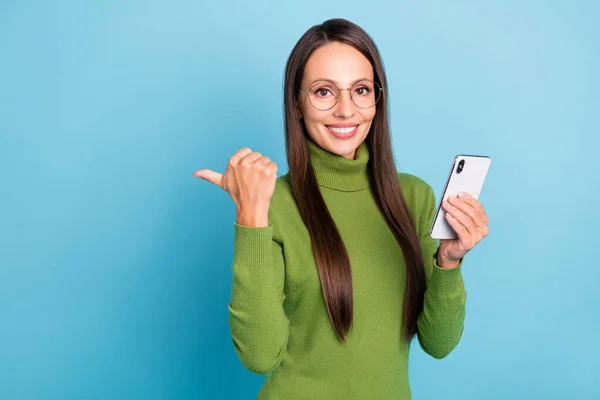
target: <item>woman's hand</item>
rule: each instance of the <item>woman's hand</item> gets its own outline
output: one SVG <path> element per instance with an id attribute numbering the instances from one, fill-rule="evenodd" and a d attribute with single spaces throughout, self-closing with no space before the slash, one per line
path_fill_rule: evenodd
<path id="1" fill-rule="evenodd" d="M 248 148 L 241 148 L 230 159 L 225 173 L 221 174 L 207 169 L 197 170 L 193 175 L 215 184 L 226 191 L 230 195 L 237 207 L 237 222 L 243 225 L 252 226 L 268 226 L 268 212 L 277 177 L 277 165 L 265 156 Z"/>
<path id="2" fill-rule="evenodd" d="M 457 266 L 462 258 L 479 242 L 488 235 L 489 231 L 488 225 L 489 221 L 483 207 L 479 201 L 467 193 L 462 192 L 457 196 L 450 196 L 442 205 L 446 212 L 446 219 L 450 225 L 458 235 L 458 239 L 441 239 L 438 254 L 438 265 L 442 268 L 452 268 Z"/>

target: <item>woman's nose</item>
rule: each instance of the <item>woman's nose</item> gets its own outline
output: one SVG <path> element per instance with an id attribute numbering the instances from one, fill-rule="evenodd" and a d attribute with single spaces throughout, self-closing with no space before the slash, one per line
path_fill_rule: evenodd
<path id="1" fill-rule="evenodd" d="M 354 104 L 351 98 L 349 90 L 341 90 L 336 109 L 336 113 L 346 118 L 351 117 L 355 111 Z"/>

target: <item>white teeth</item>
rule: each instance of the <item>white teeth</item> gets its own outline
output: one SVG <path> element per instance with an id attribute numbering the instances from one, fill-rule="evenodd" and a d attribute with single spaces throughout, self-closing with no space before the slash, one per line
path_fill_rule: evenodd
<path id="1" fill-rule="evenodd" d="M 328 128 L 337 133 L 345 134 L 349 133 L 355 129 L 356 127 L 357 126 L 349 127 L 339 128 L 328 126 Z"/>

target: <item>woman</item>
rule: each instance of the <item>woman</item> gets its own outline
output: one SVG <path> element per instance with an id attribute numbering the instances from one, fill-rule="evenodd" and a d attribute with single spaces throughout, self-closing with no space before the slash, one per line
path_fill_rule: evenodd
<path id="1" fill-rule="evenodd" d="M 246 147 L 232 155 L 224 175 L 205 169 L 194 174 L 219 186 L 229 193 L 237 206 L 234 241 L 233 282 L 229 323 L 235 348 L 243 364 L 254 373 L 269 374 L 257 398 L 263 399 L 409 399 L 408 362 L 410 344 L 415 335 L 424 351 L 437 359 L 446 356 L 459 342 L 463 329 L 466 296 L 461 271 L 463 256 L 488 233 L 488 219 L 479 201 L 467 195 L 453 198 L 445 206 L 450 224 L 458 234 L 458 239 L 436 241 L 428 235 L 437 208 L 432 188 L 419 177 L 395 171 L 388 122 L 387 82 L 378 49 L 364 30 L 345 19 L 331 19 L 308 30 L 294 47 L 286 64 L 284 90 L 286 149 L 290 172 L 277 179 L 277 166 L 267 157 Z"/>

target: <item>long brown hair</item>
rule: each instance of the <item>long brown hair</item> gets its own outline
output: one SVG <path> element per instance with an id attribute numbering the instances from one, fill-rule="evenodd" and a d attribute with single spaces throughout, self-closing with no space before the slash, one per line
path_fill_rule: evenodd
<path id="1" fill-rule="evenodd" d="M 367 167 L 373 195 L 389 226 L 402 249 L 407 270 L 403 317 L 404 337 L 409 343 L 417 331 L 417 319 L 423 307 L 423 299 L 425 288 L 425 272 L 419 239 L 411 220 L 411 215 L 402 192 L 393 157 L 389 127 L 386 77 L 379 52 L 374 42 L 364 30 L 355 24 L 344 19 L 330 19 L 321 24 L 311 27 L 300 39 L 291 52 L 285 68 L 284 99 L 286 146 L 290 183 L 302 218 L 310 234 L 313 252 L 317 263 L 321 285 L 329 317 L 341 341 L 346 342 L 345 336 L 351 328 L 353 317 L 353 297 L 352 280 L 349 256 L 337 228 L 320 192 L 314 172 L 310 163 L 304 123 L 300 119 L 297 107 L 297 95 L 308 58 L 318 47 L 334 41 L 351 45 L 363 54 L 370 62 L 374 70 L 374 79 L 384 90 L 376 106 L 376 113 L 369 132 L 365 140 L 368 146 L 370 157 Z"/>

